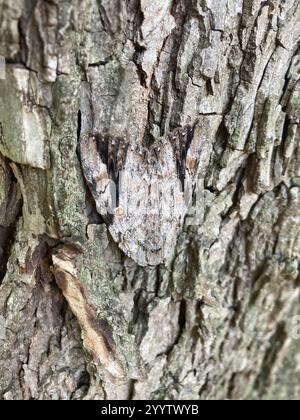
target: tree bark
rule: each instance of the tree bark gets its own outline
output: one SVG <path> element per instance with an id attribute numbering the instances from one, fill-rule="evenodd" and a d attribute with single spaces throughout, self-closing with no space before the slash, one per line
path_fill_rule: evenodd
<path id="1" fill-rule="evenodd" d="M 298 0 L 14 0 L 0 0 L 0 54 L 6 61 L 5 76 L 0 85 L 0 399 L 11 399 L 126 399 L 298 399 L 300 395 L 299 315 L 300 191 L 300 83 L 300 5 Z M 205 216 L 200 225 L 182 227 L 173 246 L 170 260 L 155 266 L 141 266 L 123 252 L 110 234 L 108 226 L 97 212 L 94 199 L 84 177 L 79 147 L 80 135 L 92 127 L 96 131 L 129 143 L 152 143 L 189 124 L 194 127 L 198 174 L 204 181 L 203 199 L 196 203 Z"/>

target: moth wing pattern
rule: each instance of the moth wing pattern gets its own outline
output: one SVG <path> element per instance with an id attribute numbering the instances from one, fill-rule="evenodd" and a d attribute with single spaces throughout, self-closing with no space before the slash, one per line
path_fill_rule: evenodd
<path id="1" fill-rule="evenodd" d="M 85 178 L 89 188 L 95 200 L 97 211 L 107 223 L 111 221 L 111 217 L 117 205 L 117 191 L 116 191 L 119 172 L 122 168 L 123 157 L 125 153 L 122 148 L 122 157 L 119 150 L 119 142 L 110 142 L 109 139 L 99 136 L 84 134 L 80 139 L 80 153 L 82 166 Z"/>
<path id="2" fill-rule="evenodd" d="M 193 129 L 190 125 L 182 129 L 178 129 L 165 138 L 160 138 L 148 148 L 137 145 L 126 145 L 124 141 L 103 137 L 99 135 L 91 136 L 83 136 L 80 140 L 80 148 L 82 164 L 86 180 L 95 200 L 97 210 L 108 223 L 109 230 L 114 240 L 125 254 L 142 266 L 156 266 L 169 260 L 188 209 L 188 205 L 185 198 L 185 189 L 190 188 L 194 174 L 193 170 L 188 165 L 190 158 L 189 149 L 193 139 Z"/>

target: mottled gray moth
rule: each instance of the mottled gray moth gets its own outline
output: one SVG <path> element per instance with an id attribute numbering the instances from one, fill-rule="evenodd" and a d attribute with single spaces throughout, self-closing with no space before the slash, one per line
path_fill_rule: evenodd
<path id="1" fill-rule="evenodd" d="M 192 190 L 197 168 L 197 160 L 191 146 L 194 138 L 194 128 L 188 125 L 174 131 L 165 138 L 160 138 L 149 147 L 127 144 L 121 140 L 103 136 L 98 133 L 91 135 L 82 135 L 80 139 L 80 153 L 83 170 L 87 183 L 96 203 L 97 212 L 101 215 L 107 224 L 112 237 L 124 253 L 141 266 L 155 266 L 168 261 L 174 251 L 178 234 L 183 224 L 192 194 Z"/>

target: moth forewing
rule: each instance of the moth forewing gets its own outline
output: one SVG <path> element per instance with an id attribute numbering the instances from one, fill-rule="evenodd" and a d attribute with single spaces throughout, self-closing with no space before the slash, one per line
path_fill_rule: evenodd
<path id="1" fill-rule="evenodd" d="M 112 213 L 113 217 L 109 219 L 108 227 L 113 238 L 123 252 L 141 266 L 154 266 L 168 261 L 173 254 L 178 234 L 186 216 L 188 208 L 192 201 L 194 183 L 197 170 L 197 147 L 193 145 L 192 128 L 188 127 L 182 129 L 178 129 L 166 138 L 162 138 L 147 148 L 134 144 L 125 144 L 115 139 L 110 139 L 102 136 L 82 137 L 80 143 L 82 166 L 89 187 L 96 202 L 97 210 L 101 215 Z"/>

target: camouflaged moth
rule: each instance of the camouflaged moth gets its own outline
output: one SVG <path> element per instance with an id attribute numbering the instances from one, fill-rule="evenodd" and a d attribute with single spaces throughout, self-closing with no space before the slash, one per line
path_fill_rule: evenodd
<path id="1" fill-rule="evenodd" d="M 141 266 L 155 266 L 166 262 L 173 254 L 178 234 L 183 224 L 192 194 L 192 186 L 196 171 L 196 160 L 190 148 L 194 135 L 194 128 L 189 125 L 172 132 L 167 138 L 161 138 L 147 148 L 136 145 L 125 144 L 125 141 L 102 136 L 97 133 L 93 135 L 82 135 L 80 139 L 80 153 L 83 170 L 87 183 L 96 203 L 97 212 L 101 215 L 107 224 L 112 237 L 124 253 Z"/>

